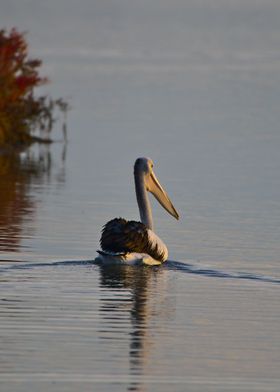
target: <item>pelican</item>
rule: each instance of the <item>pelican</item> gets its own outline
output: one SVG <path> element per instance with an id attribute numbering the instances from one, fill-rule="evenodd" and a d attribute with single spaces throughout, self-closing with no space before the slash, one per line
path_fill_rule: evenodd
<path id="1" fill-rule="evenodd" d="M 168 257 L 168 251 L 166 246 L 160 238 L 153 232 L 153 220 L 150 202 L 148 196 L 148 192 L 152 193 L 157 200 L 168 213 L 178 220 L 179 216 L 176 210 L 165 191 L 160 184 L 153 170 L 153 162 L 150 158 L 141 157 L 136 160 L 134 166 L 134 175 L 136 196 L 140 214 L 141 222 L 133 221 L 128 221 L 122 218 L 116 218 L 106 223 L 103 228 L 100 243 L 102 250 L 98 250 L 99 255 L 98 259 L 103 262 L 118 262 L 132 264 L 142 263 L 152 265 L 157 265 L 166 261 Z"/>

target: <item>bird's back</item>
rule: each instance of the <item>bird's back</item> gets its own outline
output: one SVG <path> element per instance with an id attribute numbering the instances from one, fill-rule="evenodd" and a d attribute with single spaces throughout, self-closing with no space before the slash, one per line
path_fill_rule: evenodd
<path id="1" fill-rule="evenodd" d="M 147 254 L 156 260 L 163 262 L 167 259 L 167 248 L 157 236 L 141 222 L 133 221 L 128 221 L 122 218 L 115 218 L 104 225 L 100 242 L 101 247 L 104 252 L 119 253 L 132 253 L 134 252 Z"/>

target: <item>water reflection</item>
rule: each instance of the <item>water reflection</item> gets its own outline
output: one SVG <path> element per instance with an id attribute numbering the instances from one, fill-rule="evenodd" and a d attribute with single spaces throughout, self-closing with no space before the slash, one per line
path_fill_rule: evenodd
<path id="1" fill-rule="evenodd" d="M 19 249 L 24 228 L 24 223 L 29 220 L 33 220 L 36 208 L 36 201 L 32 194 L 31 189 L 32 185 L 39 185 L 50 181 L 52 172 L 52 155 L 49 146 L 44 145 L 31 148 L 23 152 L 5 151 L 0 152 L 0 251 L 11 252 L 15 252 Z M 61 171 L 56 175 L 59 182 L 64 182 L 65 176 L 64 164 Z M 62 152 L 62 160 L 65 160 L 66 151 Z"/>
<path id="2" fill-rule="evenodd" d="M 113 266 L 100 266 L 100 284 L 101 288 L 108 288 L 108 292 L 109 296 L 105 295 L 101 298 L 100 313 L 103 324 L 103 328 L 102 333 L 106 332 L 110 333 L 102 336 L 103 339 L 109 338 L 111 343 L 114 338 L 111 334 L 113 323 L 116 324 L 127 317 L 130 321 L 130 326 L 128 330 L 122 331 L 130 336 L 130 341 L 128 351 L 130 366 L 130 376 L 142 376 L 148 366 L 150 356 L 153 345 L 151 329 L 151 323 L 154 316 L 158 319 L 161 315 L 160 309 L 156 309 L 157 304 L 153 303 L 153 293 L 158 292 L 164 284 L 164 270 L 159 267 L 150 268 L 136 268 L 132 266 L 118 265 Z M 142 385 L 135 381 L 128 386 L 128 391 L 142 391 Z M 115 338 L 119 340 L 119 333 Z M 108 310 L 111 314 L 108 318 Z"/>

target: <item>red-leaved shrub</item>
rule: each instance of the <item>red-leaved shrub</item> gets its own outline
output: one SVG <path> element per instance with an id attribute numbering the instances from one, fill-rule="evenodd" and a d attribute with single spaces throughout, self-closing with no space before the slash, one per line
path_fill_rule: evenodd
<path id="1" fill-rule="evenodd" d="M 51 128 L 54 120 L 53 115 L 53 111 L 56 106 L 65 113 L 69 106 L 61 99 L 53 100 L 45 96 L 37 97 L 34 94 L 34 89 L 39 86 L 47 82 L 47 78 L 41 77 L 38 70 L 42 62 L 37 59 L 30 59 L 28 56 L 28 46 L 24 36 L 14 28 L 9 33 L 5 30 L 0 30 L 0 145 L 7 144 L 28 144 L 35 140 L 40 140 L 34 137 L 33 133 L 35 129 L 45 130 L 47 135 Z"/>

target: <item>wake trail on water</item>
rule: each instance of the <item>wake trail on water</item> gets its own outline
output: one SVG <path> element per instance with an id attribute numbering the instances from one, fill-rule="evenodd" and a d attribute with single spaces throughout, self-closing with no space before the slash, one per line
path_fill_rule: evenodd
<path id="1" fill-rule="evenodd" d="M 220 270 L 208 268 L 198 267 L 193 264 L 176 261 L 169 260 L 166 264 L 166 266 L 169 270 L 173 270 L 178 271 L 185 273 L 199 275 L 207 277 L 222 278 L 231 279 L 248 280 L 264 282 L 278 284 L 280 284 L 280 280 L 274 277 L 256 274 L 244 272 L 227 272 Z"/>
<path id="2" fill-rule="evenodd" d="M 121 268 L 125 267 L 132 268 L 151 268 L 156 269 L 163 268 L 171 271 L 175 271 L 183 273 L 196 275 L 211 278 L 216 278 L 231 279 L 253 281 L 267 283 L 280 284 L 280 279 L 270 276 L 244 272 L 228 272 L 217 269 L 207 268 L 200 265 L 199 267 L 194 264 L 172 260 L 168 260 L 160 266 L 129 265 L 122 264 L 118 266 Z M 5 266 L 4 265 L 0 267 L 0 273 L 4 273 L 13 270 L 24 270 L 36 268 L 53 267 L 60 267 L 75 266 L 79 267 L 84 266 L 100 266 L 100 262 L 99 262 L 94 259 L 90 260 L 71 260 L 30 263 L 23 262 L 23 264 L 19 263 L 13 265 Z M 102 265 L 103 269 L 107 266 Z"/>

